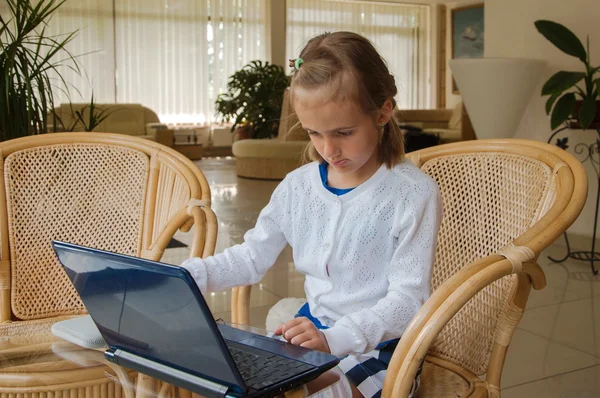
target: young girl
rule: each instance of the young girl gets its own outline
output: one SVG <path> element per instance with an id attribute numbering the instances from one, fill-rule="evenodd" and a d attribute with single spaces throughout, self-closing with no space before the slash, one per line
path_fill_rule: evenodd
<path id="1" fill-rule="evenodd" d="M 295 267 L 305 275 L 306 305 L 300 309 L 297 317 L 277 328 L 275 332 L 293 344 L 325 351 L 342 358 L 339 366 L 346 375 L 352 387 L 353 396 L 379 396 L 391 356 L 399 338 L 430 293 L 430 281 L 441 214 L 441 201 L 436 183 L 404 158 L 402 133 L 392 117 L 397 90 L 394 79 L 384 61 L 367 39 L 352 32 L 324 33 L 310 40 L 294 63 L 290 97 L 301 126 L 310 134 L 309 155 L 314 161 L 288 174 L 275 190 L 268 205 L 261 212 L 254 228 L 245 234 L 243 243 L 207 259 L 194 258 L 182 263 L 191 272 L 202 292 L 258 283 L 274 263 L 286 244 L 292 245 Z"/>

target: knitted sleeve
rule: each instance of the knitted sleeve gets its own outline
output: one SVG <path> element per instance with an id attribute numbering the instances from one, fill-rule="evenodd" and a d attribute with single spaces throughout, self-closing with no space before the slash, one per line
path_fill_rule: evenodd
<path id="1" fill-rule="evenodd" d="M 387 271 L 389 286 L 386 296 L 379 300 L 373 307 L 343 316 L 330 328 L 324 331 L 332 353 L 337 356 L 343 356 L 352 353 L 364 353 L 373 350 L 379 343 L 400 337 L 412 319 L 430 294 L 430 283 L 436 248 L 437 235 L 442 217 L 442 207 L 440 194 L 436 183 L 431 178 L 414 185 L 412 190 L 407 195 L 394 232 L 398 242 Z"/>
<path id="2" fill-rule="evenodd" d="M 273 264 L 287 243 L 284 233 L 284 224 L 287 219 L 285 215 L 288 204 L 287 199 L 287 181 L 283 180 L 275 190 L 268 204 L 260 213 L 255 226 L 245 234 L 243 243 L 226 249 L 220 253 L 205 259 L 197 258 L 188 259 L 180 265 L 187 269 L 192 275 L 202 292 L 215 291 L 242 285 L 250 285 L 260 281 Z"/>

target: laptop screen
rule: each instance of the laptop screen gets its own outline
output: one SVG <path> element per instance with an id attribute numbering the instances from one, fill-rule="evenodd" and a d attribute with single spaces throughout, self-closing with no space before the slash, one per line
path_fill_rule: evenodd
<path id="1" fill-rule="evenodd" d="M 228 348 L 223 345 L 211 313 L 200 294 L 199 289 L 183 269 L 178 267 L 56 242 L 54 246 L 60 261 L 87 309 L 110 348 L 118 348 L 217 382 L 238 386 L 235 377 L 224 351 Z"/>

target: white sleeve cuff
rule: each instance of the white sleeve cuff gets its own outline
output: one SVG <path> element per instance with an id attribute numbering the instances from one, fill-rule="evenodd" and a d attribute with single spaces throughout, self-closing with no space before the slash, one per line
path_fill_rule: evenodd
<path id="1" fill-rule="evenodd" d="M 356 335 L 351 329 L 339 324 L 337 324 L 332 327 L 323 331 L 330 349 L 331 354 L 338 357 L 343 357 L 351 353 L 358 352 L 362 352 L 366 344 L 363 339 Z"/>
<path id="2" fill-rule="evenodd" d="M 196 258 L 191 258 L 185 261 L 181 264 L 181 267 L 186 269 L 191 275 L 200 289 L 203 294 L 207 291 L 207 273 L 206 266 L 204 260 L 198 257 L 194 257 Z"/>

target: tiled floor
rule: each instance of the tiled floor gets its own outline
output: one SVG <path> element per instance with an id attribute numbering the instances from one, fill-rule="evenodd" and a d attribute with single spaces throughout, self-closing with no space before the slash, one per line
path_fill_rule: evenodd
<path id="1" fill-rule="evenodd" d="M 510 346 L 502 382 L 502 398 L 536 397 L 559 398 L 581 398 L 600 397 L 600 279 L 593 277 L 587 264 L 569 260 L 562 264 L 555 264 L 546 257 L 551 256 L 562 257 L 565 248 L 554 244 L 541 255 L 540 262 L 546 274 L 547 286 L 544 290 L 531 292 L 527 309 Z M 213 208 L 217 215 L 219 224 L 219 232 L 216 251 L 220 252 L 225 248 L 243 241 L 243 234 L 253 226 L 260 211 L 267 203 L 277 182 L 237 178 L 235 171 L 235 159 L 204 159 L 196 163 L 206 175 L 212 190 Z M 263 281 L 252 289 L 251 304 L 251 325 L 263 328 L 267 312 L 272 305 L 284 297 L 303 297 L 303 276 L 294 270 L 291 250 L 287 247 Z M 217 292 L 210 295 L 207 299 L 216 317 L 230 320 L 230 292 Z M 172 263 L 181 263 L 186 257 L 188 248 L 168 249 L 163 260 Z M 178 233 L 177 238 L 185 242 L 189 235 Z"/>

